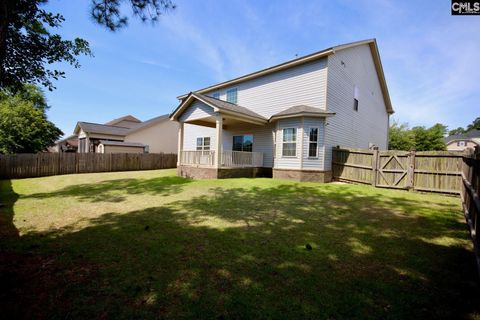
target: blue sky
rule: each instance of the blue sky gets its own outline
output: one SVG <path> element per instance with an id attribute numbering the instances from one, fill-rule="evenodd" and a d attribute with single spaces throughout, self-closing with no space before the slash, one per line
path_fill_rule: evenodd
<path id="1" fill-rule="evenodd" d="M 335 45 L 370 38 L 377 39 L 388 86 L 395 112 L 393 119 L 413 125 L 431 125 L 439 121 L 453 128 L 467 125 L 480 114 L 480 16 L 450 16 L 450 0 L 410 1 L 401 0 L 277 1 L 204 0 L 198 1 L 176 0 L 177 9 L 161 18 L 160 22 L 153 26 L 142 24 L 131 17 L 129 27 L 114 34 L 93 23 L 89 17 L 89 0 L 51 0 L 46 8 L 64 15 L 66 21 L 58 32 L 66 38 L 81 37 L 89 41 L 95 57 L 81 57 L 81 69 L 60 65 L 67 73 L 66 78 L 55 82 L 57 89 L 46 93 L 50 105 L 49 118 L 67 134 L 72 133 L 76 121 L 105 122 L 122 115 L 131 114 L 143 120 L 170 112 L 178 105 L 175 96 L 270 66 Z"/>

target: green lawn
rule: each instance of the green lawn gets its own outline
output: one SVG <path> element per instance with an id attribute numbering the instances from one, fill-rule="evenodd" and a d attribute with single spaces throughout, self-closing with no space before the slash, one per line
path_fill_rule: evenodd
<path id="1" fill-rule="evenodd" d="M 479 290 L 471 244 L 461 211 L 459 199 L 440 195 L 413 193 L 353 185 L 301 183 L 268 179 L 239 179 L 195 181 L 176 177 L 174 170 L 71 175 L 0 182 L 0 260 L 0 311 L 11 318 L 85 319 L 178 318 L 229 319 L 233 318 L 390 319 L 479 318 L 480 307 Z"/>

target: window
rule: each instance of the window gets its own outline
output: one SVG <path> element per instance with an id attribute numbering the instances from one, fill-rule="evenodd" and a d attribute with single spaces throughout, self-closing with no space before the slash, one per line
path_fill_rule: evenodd
<path id="1" fill-rule="evenodd" d="M 353 110 L 358 112 L 359 104 L 359 99 L 360 91 L 358 87 L 356 85 L 354 88 L 354 101 Z"/>
<path id="2" fill-rule="evenodd" d="M 227 93 L 227 100 L 225 101 L 236 104 L 237 102 L 237 90 L 238 89 L 235 88 L 227 90 L 226 95 Z"/>
<path id="3" fill-rule="evenodd" d="M 308 157 L 313 158 L 317 158 L 318 156 L 318 137 L 319 129 L 317 128 L 310 128 L 309 131 L 309 142 Z"/>
<path id="4" fill-rule="evenodd" d="M 458 141 L 457 143 L 457 147 L 458 146 L 464 147 L 465 145 L 465 141 Z"/>
<path id="5" fill-rule="evenodd" d="M 237 151 L 252 152 L 253 146 L 253 135 L 243 135 L 241 136 L 233 136 L 233 142 L 232 149 L 233 151 Z"/>
<path id="6" fill-rule="evenodd" d="M 220 93 L 218 92 L 216 92 L 212 94 L 212 97 L 216 99 L 220 99 Z"/>
<path id="7" fill-rule="evenodd" d="M 359 103 L 358 99 L 354 98 L 354 103 L 353 107 L 354 111 L 357 111 L 358 113 L 358 107 Z"/>
<path id="8" fill-rule="evenodd" d="M 284 128 L 283 131 L 282 156 L 285 157 L 295 157 L 296 155 L 296 135 L 297 129 L 295 128 Z"/>
<path id="9" fill-rule="evenodd" d="M 198 137 L 197 140 L 196 150 L 199 151 L 209 151 L 210 149 L 210 137 Z"/>

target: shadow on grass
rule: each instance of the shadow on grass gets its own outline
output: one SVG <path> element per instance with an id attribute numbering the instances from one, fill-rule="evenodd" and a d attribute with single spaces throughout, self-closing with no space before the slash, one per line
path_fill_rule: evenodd
<path id="1" fill-rule="evenodd" d="M 299 185 L 282 185 L 272 188 L 258 188 L 214 189 L 214 194 L 125 214 L 109 213 L 89 221 L 90 225 L 82 230 L 44 234 L 30 233 L 21 239 L 27 243 L 38 245 L 38 253 L 56 254 L 56 263 L 69 275 L 81 264 L 95 265 L 97 271 L 89 276 L 89 282 L 65 281 L 61 290 L 36 305 L 28 296 L 30 283 L 20 284 L 10 303 L 5 303 L 6 312 L 21 317 L 27 308 L 32 316 L 39 309 L 50 318 L 186 318 L 199 319 L 226 318 L 405 319 L 466 318 L 480 311 L 478 284 L 473 256 L 467 245 L 468 237 L 457 206 L 417 201 L 375 193 L 361 194 L 337 188 L 316 188 Z M 305 243 L 311 244 L 312 250 L 305 250 Z"/>
<path id="2" fill-rule="evenodd" d="M 69 186 L 55 192 L 39 193 L 26 196 L 21 198 L 34 198 L 38 199 L 51 198 L 74 197 L 78 198 L 82 201 L 97 202 L 118 202 L 125 201 L 127 197 L 121 194 L 143 194 L 168 195 L 182 192 L 182 186 L 192 181 L 181 177 L 169 176 L 165 177 L 161 177 L 149 179 L 125 179 L 107 180 L 92 184 L 82 184 Z"/>
<path id="3" fill-rule="evenodd" d="M 0 180 L 0 240 L 7 238 L 19 238 L 19 232 L 15 226 L 13 222 L 14 212 L 13 207 L 15 203 L 19 197 L 14 191 L 12 187 L 11 180 Z"/>

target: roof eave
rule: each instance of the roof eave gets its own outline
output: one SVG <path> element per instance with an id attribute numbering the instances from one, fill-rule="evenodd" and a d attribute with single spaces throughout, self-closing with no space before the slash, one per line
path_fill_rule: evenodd
<path id="1" fill-rule="evenodd" d="M 274 115 L 270 118 L 269 122 L 272 122 L 277 120 L 290 118 L 301 117 L 318 117 L 322 118 L 331 117 L 335 115 L 337 113 L 329 112 L 322 113 L 306 112 L 301 112 L 297 113 L 281 115 Z"/>
<path id="2" fill-rule="evenodd" d="M 306 63 L 325 57 L 334 53 L 333 48 L 329 48 L 322 51 L 318 52 L 293 60 L 268 68 L 258 71 L 242 76 L 201 89 L 195 91 L 195 92 L 202 93 L 218 89 L 245 81 L 254 79 L 271 73 L 276 72 L 290 68 L 294 66 Z M 188 94 L 184 94 L 176 97 L 181 100 L 188 96 Z"/>

